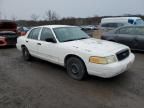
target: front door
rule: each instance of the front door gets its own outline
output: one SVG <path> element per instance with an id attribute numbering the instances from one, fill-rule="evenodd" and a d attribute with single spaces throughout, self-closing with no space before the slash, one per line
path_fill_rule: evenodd
<path id="1" fill-rule="evenodd" d="M 136 32 L 137 36 L 136 41 L 137 39 L 137 48 L 135 49 L 142 50 L 144 51 L 144 27 L 136 27 Z"/>
<path id="2" fill-rule="evenodd" d="M 44 27 L 42 30 L 40 37 L 40 43 L 41 45 L 39 47 L 39 53 L 42 59 L 43 59 L 56 63 L 58 63 L 59 60 L 58 55 L 59 55 L 58 48 L 58 43 L 57 43 L 55 38 L 51 30 L 51 29 Z"/>
<path id="3" fill-rule="evenodd" d="M 121 28 L 117 31 L 116 35 L 117 33 L 117 36 L 116 41 L 123 44 L 128 46 L 132 49 L 136 49 L 135 48 L 137 45 L 135 39 L 136 41 L 136 36 L 134 34 L 135 28 L 131 27 L 123 27 L 125 28 Z"/>

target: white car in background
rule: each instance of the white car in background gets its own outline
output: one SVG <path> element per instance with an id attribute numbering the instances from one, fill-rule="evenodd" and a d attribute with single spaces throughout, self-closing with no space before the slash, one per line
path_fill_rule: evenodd
<path id="1" fill-rule="evenodd" d="M 87 74 L 107 78 L 113 77 L 128 70 L 133 63 L 135 58 L 134 54 L 130 51 L 129 47 L 128 47 L 124 45 L 108 41 L 91 38 L 78 27 L 73 26 L 59 25 L 49 25 L 47 26 L 43 26 L 35 27 L 28 32 L 25 37 L 20 37 L 17 39 L 17 43 L 16 45 L 19 50 L 22 51 L 23 56 L 25 60 L 30 60 L 32 56 L 35 57 L 66 67 L 68 73 L 71 78 L 78 80 L 82 80 Z"/>

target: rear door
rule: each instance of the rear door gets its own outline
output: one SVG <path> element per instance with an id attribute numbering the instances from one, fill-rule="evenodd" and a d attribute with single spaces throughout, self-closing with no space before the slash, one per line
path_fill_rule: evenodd
<path id="1" fill-rule="evenodd" d="M 26 40 L 24 41 L 26 41 L 26 45 L 30 53 L 35 56 L 38 56 L 38 38 L 40 34 L 41 28 L 39 27 L 40 28 L 35 28 L 31 30 Z"/>
<path id="2" fill-rule="evenodd" d="M 140 50 L 144 50 L 144 27 L 136 27 L 136 32 L 135 32 L 137 35 L 136 39 L 137 43 L 137 45 L 136 49 Z"/>
<path id="3" fill-rule="evenodd" d="M 123 27 L 119 29 L 116 31 L 117 38 L 116 39 L 117 43 L 118 42 L 128 46 L 133 49 L 134 48 L 135 48 L 137 44 L 136 43 L 136 35 L 134 34 L 135 30 L 135 28 L 133 27 Z"/>

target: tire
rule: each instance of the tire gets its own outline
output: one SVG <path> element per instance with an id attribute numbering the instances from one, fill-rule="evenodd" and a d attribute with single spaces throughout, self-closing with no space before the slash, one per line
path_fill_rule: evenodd
<path id="1" fill-rule="evenodd" d="M 84 79 L 87 74 L 85 65 L 83 64 L 85 63 L 81 62 L 83 61 L 76 57 L 73 57 L 69 58 L 66 62 L 66 67 L 68 75 L 72 78 L 76 80 L 80 80 Z"/>
<path id="2" fill-rule="evenodd" d="M 25 61 L 30 61 L 31 60 L 31 56 L 27 48 L 25 47 L 23 47 L 22 50 L 22 54 Z"/>

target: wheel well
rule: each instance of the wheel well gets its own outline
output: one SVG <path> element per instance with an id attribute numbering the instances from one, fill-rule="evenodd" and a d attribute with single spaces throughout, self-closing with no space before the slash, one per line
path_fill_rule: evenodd
<path id="1" fill-rule="evenodd" d="M 25 45 L 21 45 L 21 48 L 25 48 L 26 46 Z"/>
<path id="2" fill-rule="evenodd" d="M 75 57 L 81 60 L 83 63 L 87 71 L 87 69 L 85 63 L 82 58 L 76 55 L 70 54 L 66 56 L 64 60 L 64 65 L 66 68 L 66 62 L 69 58 L 74 57 Z"/>

